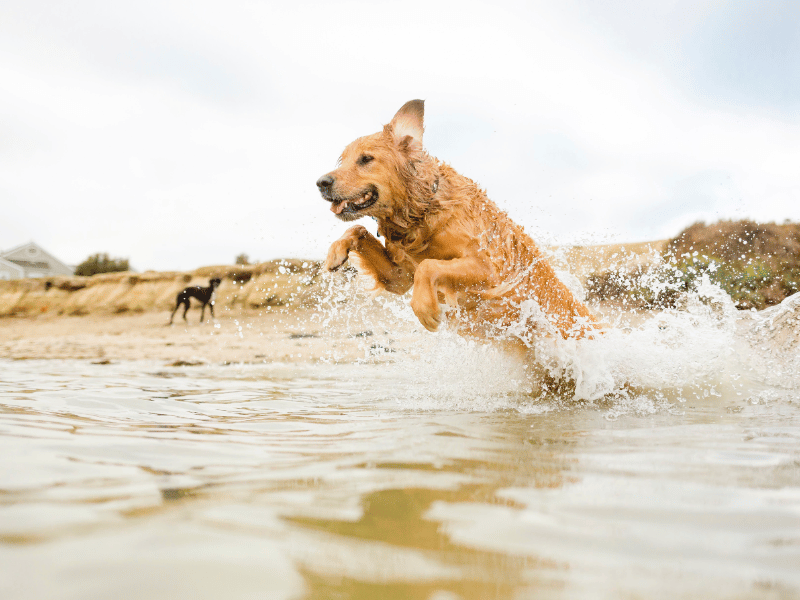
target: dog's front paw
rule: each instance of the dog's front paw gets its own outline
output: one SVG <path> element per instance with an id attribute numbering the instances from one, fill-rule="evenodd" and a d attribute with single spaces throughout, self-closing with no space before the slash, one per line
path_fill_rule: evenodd
<path id="1" fill-rule="evenodd" d="M 350 240 L 340 239 L 332 244 L 328 252 L 325 266 L 327 271 L 334 271 L 338 269 L 348 260 L 350 248 Z"/>
<path id="2" fill-rule="evenodd" d="M 428 330 L 432 332 L 436 332 L 442 320 L 441 308 L 437 301 L 422 301 L 416 296 L 412 298 L 411 305 L 412 309 L 422 325 Z"/>
<path id="3" fill-rule="evenodd" d="M 437 308 L 436 313 L 420 314 L 416 314 L 421 323 L 427 330 L 432 332 L 436 332 L 441 322 L 441 311 Z"/>
<path id="4" fill-rule="evenodd" d="M 347 230 L 343 236 L 331 245 L 326 260 L 326 269 L 329 271 L 334 271 L 341 267 L 348 259 L 350 250 L 358 249 L 359 240 L 369 235 L 367 229 L 360 225 L 356 225 Z"/>

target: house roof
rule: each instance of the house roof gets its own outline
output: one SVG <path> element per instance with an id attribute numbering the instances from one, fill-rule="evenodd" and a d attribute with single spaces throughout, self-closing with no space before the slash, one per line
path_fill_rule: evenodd
<path id="1" fill-rule="evenodd" d="M 12 270 L 19 273 L 20 275 L 24 275 L 24 268 L 17 264 L 5 259 L 0 256 L 0 267 Z"/>
<path id="2" fill-rule="evenodd" d="M 60 272 L 63 274 L 71 274 L 75 271 L 36 243 L 31 241 L 6 251 L 0 252 L 0 258 L 26 268 L 52 270 Z M 47 262 L 47 266 L 40 266 L 33 263 Z"/>

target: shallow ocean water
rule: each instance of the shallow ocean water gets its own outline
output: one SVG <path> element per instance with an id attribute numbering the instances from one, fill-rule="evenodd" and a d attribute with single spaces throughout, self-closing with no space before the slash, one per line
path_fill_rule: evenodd
<path id="1" fill-rule="evenodd" d="M 327 355 L 292 363 L 167 366 L 160 361 L 0 360 L 0 599 L 322 598 L 409 598 L 423 600 L 549 598 L 800 598 L 800 390 L 796 331 L 742 341 L 743 316 L 698 305 L 695 309 L 659 315 L 582 346 L 536 349 L 540 360 L 581 382 L 573 388 L 544 390 L 534 387 L 528 362 L 449 334 L 411 335 L 403 343 L 365 339 L 362 358 L 344 360 Z"/>
<path id="2" fill-rule="evenodd" d="M 147 360 L 99 364 L 79 360 L 0 361 L 0 445 L 3 458 L 0 499 L 0 596 L 5 599 L 46 598 L 790 598 L 800 594 L 800 393 L 763 387 L 758 394 L 672 402 L 624 401 L 563 403 L 496 386 L 479 396 L 472 381 L 430 394 L 430 380 L 384 362 L 167 367 Z"/>

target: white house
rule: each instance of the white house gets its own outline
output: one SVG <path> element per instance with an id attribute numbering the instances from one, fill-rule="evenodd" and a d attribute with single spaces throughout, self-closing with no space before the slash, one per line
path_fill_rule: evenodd
<path id="1" fill-rule="evenodd" d="M 0 279 L 31 278 L 57 276 L 70 276 L 74 274 L 74 270 L 46 251 L 33 241 L 7 251 L 0 252 Z"/>
<path id="2" fill-rule="evenodd" d="M 0 257 L 0 280 L 6 280 L 23 278 L 25 277 L 24 270 L 21 266 L 6 260 Z"/>

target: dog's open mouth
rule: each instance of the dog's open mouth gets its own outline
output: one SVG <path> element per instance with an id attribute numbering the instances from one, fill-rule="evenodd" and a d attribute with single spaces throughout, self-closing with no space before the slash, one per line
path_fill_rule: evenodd
<path id="1" fill-rule="evenodd" d="M 373 186 L 371 186 L 359 195 L 343 199 L 335 198 L 329 199 L 332 203 L 331 210 L 339 219 L 346 220 L 352 220 L 360 217 L 361 212 L 375 204 L 378 199 L 378 190 Z"/>

